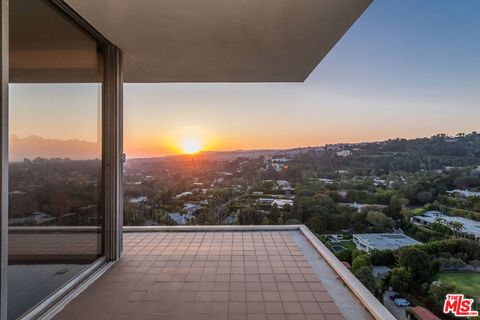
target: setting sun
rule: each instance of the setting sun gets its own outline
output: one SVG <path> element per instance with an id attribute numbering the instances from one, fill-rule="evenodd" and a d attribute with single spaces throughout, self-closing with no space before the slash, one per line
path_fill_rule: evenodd
<path id="1" fill-rule="evenodd" d="M 188 138 L 184 140 L 183 140 L 181 144 L 181 150 L 186 154 L 192 154 L 196 153 L 200 151 L 202 147 L 200 142 L 198 139 L 192 138 Z"/>

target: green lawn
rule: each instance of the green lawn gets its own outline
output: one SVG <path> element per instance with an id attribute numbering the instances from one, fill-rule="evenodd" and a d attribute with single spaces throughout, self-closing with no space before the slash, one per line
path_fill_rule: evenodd
<path id="1" fill-rule="evenodd" d="M 471 296 L 476 297 L 480 297 L 480 273 L 438 273 L 437 275 L 439 279 L 443 282 L 451 284 L 455 286 L 465 294 Z"/>
<path id="2" fill-rule="evenodd" d="M 352 243 L 354 242 L 350 240 L 348 241 L 341 241 L 339 244 L 347 249 L 354 250 L 356 249 L 356 247 L 354 243 Z"/>
<path id="3" fill-rule="evenodd" d="M 419 215 L 425 212 L 425 209 L 423 208 L 417 208 L 410 211 L 415 215 Z"/>

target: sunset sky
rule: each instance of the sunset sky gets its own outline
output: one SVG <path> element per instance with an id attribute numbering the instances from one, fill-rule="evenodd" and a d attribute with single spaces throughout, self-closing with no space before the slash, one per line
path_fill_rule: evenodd
<path id="1" fill-rule="evenodd" d="M 125 151 L 130 158 L 162 155 L 183 152 L 182 145 L 199 146 L 204 150 L 224 150 L 297 147 L 322 145 L 327 143 L 383 140 L 388 138 L 430 136 L 437 133 L 454 134 L 460 132 L 480 131 L 480 18 L 480 1 L 376 0 L 346 34 L 304 83 L 198 84 L 126 84 L 124 105 L 125 133 Z M 98 86 L 85 84 L 81 89 L 67 85 L 53 85 L 47 90 L 36 85 L 12 85 L 11 90 L 11 134 L 28 146 L 27 136 L 34 135 L 51 140 L 84 140 L 95 142 L 98 136 Z M 64 108 L 65 104 L 76 107 Z"/>

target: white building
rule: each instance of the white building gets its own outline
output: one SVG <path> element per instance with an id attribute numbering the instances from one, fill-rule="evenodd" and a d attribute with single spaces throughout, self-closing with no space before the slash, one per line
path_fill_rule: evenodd
<path id="1" fill-rule="evenodd" d="M 358 250 L 369 252 L 373 250 L 395 250 L 403 247 L 417 244 L 421 244 L 421 243 L 403 234 L 389 233 L 374 233 L 370 234 L 353 234 L 353 240 Z"/>
<path id="2" fill-rule="evenodd" d="M 132 203 L 136 204 L 144 202 L 145 202 L 149 199 L 145 196 L 138 196 L 140 197 L 135 197 L 130 199 L 129 202 Z"/>
<path id="3" fill-rule="evenodd" d="M 277 182 L 279 189 L 283 191 L 287 194 L 288 194 L 294 191 L 294 188 L 292 188 L 289 182 L 284 180 L 278 180 Z"/>
<path id="4" fill-rule="evenodd" d="M 267 169 L 271 168 L 277 172 L 281 172 L 284 168 L 285 166 L 282 164 L 277 163 L 273 163 L 269 165 L 268 164 Z"/>
<path id="5" fill-rule="evenodd" d="M 359 213 L 365 208 L 369 208 L 373 210 L 382 210 L 387 207 L 386 205 L 378 204 L 360 204 L 355 202 L 353 203 L 338 203 L 338 205 L 351 207 L 352 208 L 356 209 Z"/>
<path id="6" fill-rule="evenodd" d="M 282 199 L 264 198 L 261 198 L 257 199 L 257 201 L 262 204 L 268 204 L 272 206 L 276 205 L 278 207 L 276 208 L 282 209 L 287 205 L 293 206 L 293 200 L 289 199 Z"/>
<path id="7" fill-rule="evenodd" d="M 320 178 L 317 180 L 326 184 L 333 184 L 335 181 L 332 179 L 324 178 Z"/>
<path id="8" fill-rule="evenodd" d="M 340 157 L 347 157 L 351 155 L 351 151 L 349 150 L 344 150 L 336 152 L 336 155 Z"/>
<path id="9" fill-rule="evenodd" d="M 447 193 L 452 195 L 457 194 L 458 194 L 465 197 L 480 197 L 480 192 L 475 192 L 467 190 L 464 190 L 457 189 L 453 190 L 447 191 Z"/>
<path id="10" fill-rule="evenodd" d="M 257 201 L 262 204 L 269 204 L 271 205 L 275 199 L 269 198 L 259 198 Z"/>
<path id="11" fill-rule="evenodd" d="M 184 192 L 177 195 L 174 197 L 178 198 L 187 197 L 185 196 L 193 195 L 193 193 L 191 192 L 186 191 L 188 192 Z"/>
<path id="12" fill-rule="evenodd" d="M 475 239 L 476 241 L 480 241 L 480 222 L 456 216 L 450 216 L 444 215 L 440 212 L 436 211 L 429 211 L 419 215 L 410 218 L 411 222 L 420 225 L 430 227 L 434 223 L 442 223 L 448 226 L 452 222 L 458 222 L 463 225 L 463 229 L 461 233 L 464 236 Z"/>
<path id="13" fill-rule="evenodd" d="M 186 224 L 194 218 L 193 215 L 192 215 L 188 213 L 184 214 L 178 213 L 167 213 L 168 217 L 172 220 L 178 225 L 184 225 Z"/>
<path id="14" fill-rule="evenodd" d="M 377 186 L 386 186 L 386 180 L 382 179 L 378 177 L 374 177 L 373 180 L 374 185 Z"/>
<path id="15" fill-rule="evenodd" d="M 293 200 L 285 199 L 276 199 L 272 202 L 272 206 L 276 205 L 278 209 L 283 209 L 286 205 L 293 206 Z"/>
<path id="16" fill-rule="evenodd" d="M 184 206 L 184 211 L 191 215 L 196 211 L 202 208 L 201 207 L 201 206 L 196 204 L 190 203 L 185 203 Z"/>

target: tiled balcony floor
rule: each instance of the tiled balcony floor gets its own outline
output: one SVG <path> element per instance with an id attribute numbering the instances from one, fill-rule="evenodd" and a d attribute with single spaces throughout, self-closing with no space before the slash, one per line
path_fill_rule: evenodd
<path id="1" fill-rule="evenodd" d="M 347 289 L 334 276 L 325 274 L 329 279 L 329 290 L 322 281 L 323 275 L 314 260 L 322 262 L 316 255 L 309 258 L 314 251 L 313 247 L 308 248 L 299 242 L 300 233 L 291 231 L 268 231 L 264 232 L 177 232 L 125 233 L 124 238 L 124 257 L 57 315 L 56 319 L 193 319 L 197 320 L 208 319 L 248 320 L 279 319 L 370 319 L 369 315 Z M 341 302 L 349 304 L 346 308 Z"/>

